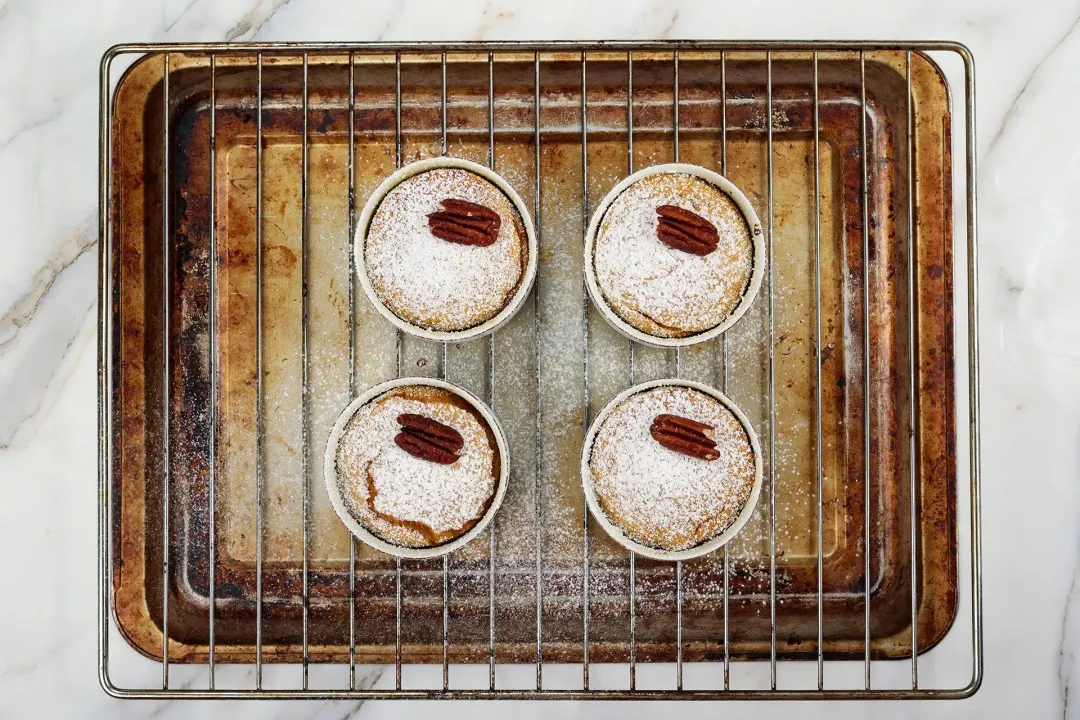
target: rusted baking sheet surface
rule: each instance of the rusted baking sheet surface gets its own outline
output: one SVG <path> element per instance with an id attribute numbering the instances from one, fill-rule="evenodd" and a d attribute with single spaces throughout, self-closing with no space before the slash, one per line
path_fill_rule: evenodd
<path id="1" fill-rule="evenodd" d="M 820 62 L 820 198 L 814 199 L 813 74 L 809 54 L 773 54 L 773 277 L 775 405 L 768 406 L 768 286 L 748 314 L 723 340 L 681 352 L 681 375 L 723 387 L 726 342 L 726 387 L 760 432 L 768 461 L 769 421 L 773 419 L 778 658 L 817 657 L 816 312 L 821 313 L 823 631 L 826 658 L 863 657 L 864 589 L 870 583 L 873 657 L 910 656 L 911 542 L 918 549 L 919 651 L 936 644 L 954 620 L 957 575 L 948 95 L 944 80 L 929 59 L 913 54 L 916 316 L 909 317 L 907 89 L 903 52 L 866 56 L 869 257 L 863 258 L 862 151 L 858 57 L 823 53 Z M 114 578 L 117 622 L 130 643 L 148 656 L 161 655 L 162 593 L 169 592 L 170 660 L 207 660 L 210 397 L 210 59 L 172 54 L 169 113 L 163 113 L 163 56 L 147 56 L 128 71 L 116 91 L 114 120 L 115 366 Z M 330 508 L 321 477 L 323 444 L 336 414 L 349 400 L 349 318 L 354 316 L 357 391 L 396 375 L 395 333 L 359 292 L 349 308 L 349 57 L 309 58 L 307 241 L 302 243 L 302 71 L 299 57 L 266 56 L 263 77 L 263 385 L 262 450 L 264 659 L 298 662 L 301 642 L 302 423 L 307 421 L 311 660 L 348 660 L 349 536 Z M 541 490 L 544 660 L 582 661 L 583 505 L 577 469 L 583 426 L 584 365 L 580 61 L 544 56 L 541 67 L 539 344 L 532 302 L 495 338 L 494 403 L 512 445 L 511 487 L 495 524 L 495 645 L 500 662 L 534 662 L 536 653 L 536 472 Z M 254 661 L 256 590 L 256 58 L 221 55 L 217 68 L 215 203 L 217 295 L 216 661 Z M 724 171 L 768 218 L 765 57 L 729 54 L 723 76 L 719 54 L 682 54 L 680 61 L 680 160 Z M 770 652 L 768 483 L 754 519 L 730 546 L 729 649 L 733 657 L 763 657 Z M 393 57 L 355 56 L 355 207 L 396 167 L 395 69 Z M 588 61 L 588 196 L 590 208 L 628 171 L 625 56 L 597 55 Z M 495 166 L 531 204 L 535 197 L 533 56 L 495 56 Z M 589 526 L 589 659 L 599 662 L 629 659 L 628 553 Z M 487 661 L 489 540 L 485 535 L 450 558 L 450 661 Z M 395 559 L 356 545 L 356 654 L 360 662 L 392 662 L 395 648 Z M 672 56 L 641 54 L 634 62 L 633 167 L 673 160 Z M 487 163 L 488 67 L 485 59 L 451 56 L 447 71 L 447 153 Z M 721 659 L 724 639 L 723 552 L 684 564 L 684 660 Z M 406 662 L 440 661 L 442 653 L 442 567 L 440 561 L 403 562 L 402 651 Z M 404 163 L 441 153 L 440 65 L 407 55 L 402 66 L 401 150 Z M 637 560 L 637 659 L 675 659 L 676 617 L 675 565 Z M 628 383 L 628 343 L 588 311 L 588 409 L 591 415 Z M 489 346 L 486 340 L 448 348 L 448 379 L 489 397 Z M 917 519 L 915 537 L 909 531 L 909 321 L 917 331 Z M 434 376 L 441 371 L 441 345 L 405 338 L 402 373 Z M 636 381 L 675 374 L 674 354 L 638 346 L 635 356 Z M 309 405 L 301 408 L 302 257 L 308 264 Z M 170 268 L 162 273 L 163 128 L 169 128 Z M 864 544 L 864 439 L 869 422 L 871 490 L 869 549 Z M 169 422 L 172 463 L 167 507 L 163 502 L 163 423 Z M 820 220 L 821 298 L 815 288 L 815 206 Z M 163 341 L 167 334 L 171 368 L 167 411 L 163 396 Z M 171 559 L 172 581 L 163 587 L 163 552 Z M 868 264 L 870 307 L 863 305 L 864 262 Z M 535 452 L 539 391 L 541 455 Z M 162 538 L 164 511 L 170 512 L 170 536 Z"/>

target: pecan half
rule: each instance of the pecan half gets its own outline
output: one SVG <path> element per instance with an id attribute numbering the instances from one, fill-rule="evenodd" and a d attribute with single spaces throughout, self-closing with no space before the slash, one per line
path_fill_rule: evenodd
<path id="1" fill-rule="evenodd" d="M 669 414 L 660 414 L 654 420 L 650 428 L 650 434 L 661 445 L 669 450 L 707 461 L 717 460 L 721 454 L 716 449 L 717 445 L 714 439 L 714 427 L 680 416 Z"/>
<path id="2" fill-rule="evenodd" d="M 485 247 L 492 245 L 497 239 L 501 225 L 501 220 L 498 213 L 482 205 L 459 199 L 447 198 L 442 201 L 443 210 L 429 214 L 429 228 L 434 236 L 452 243 Z"/>
<path id="3" fill-rule="evenodd" d="M 432 462 L 443 464 L 452 464 L 460 457 L 459 453 L 464 444 L 464 439 L 458 431 L 451 427 L 435 420 L 418 414 L 406 413 L 398 416 L 397 420 L 402 429 L 395 437 L 395 443 L 411 455 Z"/>
<path id="4" fill-rule="evenodd" d="M 656 208 L 659 218 L 657 229 L 657 236 L 663 243 L 671 248 L 699 256 L 708 255 L 718 248 L 719 236 L 716 227 L 707 219 L 689 210 L 673 205 L 663 205 Z"/>

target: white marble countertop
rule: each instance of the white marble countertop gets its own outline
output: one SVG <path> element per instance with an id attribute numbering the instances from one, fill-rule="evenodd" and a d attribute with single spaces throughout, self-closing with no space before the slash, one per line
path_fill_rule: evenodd
<path id="1" fill-rule="evenodd" d="M 334 0 L 96 0 L 0 0 L 0 211 L 4 260 L 0 265 L 0 478 L 6 498 L 0 505 L 0 558 L 6 580 L 0 600 L 0 717 L 153 717 L 239 716 L 402 717 L 434 712 L 473 717 L 500 717 L 510 709 L 503 703 L 240 703 L 121 702 L 105 696 L 96 678 L 96 284 L 98 60 L 107 46 L 122 41 L 235 40 L 371 40 L 735 38 L 845 38 L 956 39 L 972 47 L 978 67 L 984 499 L 985 683 L 975 698 L 961 703 L 740 705 L 737 712 L 767 716 L 859 717 L 863 716 L 1080 717 L 1080 703 L 1069 702 L 1071 682 L 1079 677 L 1080 615 L 1077 605 L 1080 473 L 1080 143 L 1075 128 L 1080 109 L 1075 73 L 1080 66 L 1080 11 L 1074 2 L 899 0 L 885 5 L 844 0 L 810 3 L 799 0 L 733 4 L 647 0 L 587 4 L 578 0 L 476 0 L 458 3 L 424 2 L 341 3 Z M 713 716 L 730 706 L 596 703 L 553 706 L 534 703 L 512 708 L 519 717 L 555 712 L 615 717 Z"/>

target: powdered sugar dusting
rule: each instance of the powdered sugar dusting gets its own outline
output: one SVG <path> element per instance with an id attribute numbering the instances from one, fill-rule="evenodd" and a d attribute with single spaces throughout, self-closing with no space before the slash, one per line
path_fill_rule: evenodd
<path id="1" fill-rule="evenodd" d="M 527 261 L 528 247 L 523 221 L 508 197 L 495 185 L 476 174 L 459 168 L 440 168 L 418 174 L 403 181 L 388 193 L 374 214 L 368 230 L 365 248 L 366 273 L 376 294 L 391 311 L 411 323 L 435 331 L 457 331 L 477 326 L 493 318 L 506 307 L 521 285 Z M 435 237 L 428 228 L 428 214 L 441 210 L 441 201 L 448 198 L 461 199 L 486 206 L 501 215 L 501 228 L 496 242 L 488 247 L 455 244 Z"/>
<path id="2" fill-rule="evenodd" d="M 610 519 L 638 543 L 673 551 L 694 547 L 724 531 L 734 521 L 749 498 L 755 475 L 754 454 L 747 434 L 737 417 L 717 400 L 692 388 L 664 386 L 639 392 L 620 403 L 605 420 L 594 441 L 589 463 L 597 499 Z M 665 449 L 651 437 L 649 429 L 655 417 L 663 412 L 679 415 L 713 426 L 720 457 L 711 463 Z"/>
<path id="3" fill-rule="evenodd" d="M 660 337 L 682 337 L 705 331 L 723 322 L 739 303 L 751 277 L 753 255 L 752 240 L 747 222 L 733 201 L 715 186 L 698 177 L 680 173 L 661 173 L 644 177 L 629 187 L 612 202 L 600 226 L 594 246 L 594 266 L 598 284 L 604 297 L 618 316 L 639 330 Z M 690 210 L 712 222 L 720 233 L 717 251 L 701 257 L 670 248 L 657 238 L 657 206 L 669 204 Z"/>
<path id="4" fill-rule="evenodd" d="M 449 402 L 453 395 L 443 390 L 424 387 L 391 391 L 359 409 L 344 431 L 338 449 L 338 483 L 350 512 L 370 532 L 391 543 L 411 547 L 428 547 L 452 540 L 467 531 L 483 516 L 495 492 L 497 479 L 496 450 L 486 427 L 474 413 Z M 411 455 L 395 445 L 394 438 L 400 429 L 396 418 L 402 413 L 418 413 L 453 427 L 463 436 L 465 443 L 458 460 L 449 466 L 429 462 Z"/>

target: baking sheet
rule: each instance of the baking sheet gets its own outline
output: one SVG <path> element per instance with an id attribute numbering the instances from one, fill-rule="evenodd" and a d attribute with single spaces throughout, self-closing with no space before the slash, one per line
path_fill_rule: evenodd
<path id="1" fill-rule="evenodd" d="M 773 55 L 772 274 L 776 403 L 768 404 L 768 287 L 724 340 L 680 353 L 681 376 L 722 386 L 725 354 L 728 392 L 750 416 L 769 456 L 770 416 L 776 517 L 777 657 L 817 657 L 817 607 L 815 319 L 821 311 L 823 632 L 826 658 L 863 657 L 864 588 L 870 584 L 873 657 L 910 656 L 908 322 L 916 323 L 919 651 L 929 648 L 946 633 L 956 610 L 956 552 L 948 97 L 944 81 L 929 60 L 913 54 L 917 317 L 907 317 L 907 94 L 902 53 L 878 52 L 866 63 L 871 375 L 864 376 L 863 240 L 858 61 L 852 54 L 823 55 L 820 65 L 821 301 L 815 291 L 812 68 L 807 54 Z M 162 277 L 162 63 L 152 54 L 132 68 L 117 88 L 114 136 L 117 360 L 114 582 L 118 624 L 134 647 L 155 657 L 161 650 L 162 551 L 170 556 L 170 661 L 206 661 L 208 629 L 210 142 L 208 58 L 172 54 L 170 85 L 170 276 Z M 302 423 L 307 420 L 312 661 L 348 659 L 348 537 L 322 492 L 321 448 L 333 419 L 349 399 L 349 112 L 347 55 L 309 59 L 307 242 L 302 244 L 302 73 L 298 57 L 263 56 L 263 338 L 264 660 L 298 661 L 301 633 Z M 495 654 L 502 663 L 535 661 L 536 472 L 541 490 L 544 660 L 582 661 L 584 507 L 577 472 L 584 418 L 586 317 L 581 277 L 582 203 L 580 63 L 577 55 L 542 57 L 539 338 L 531 303 L 495 339 L 494 400 L 512 449 L 512 484 L 495 524 Z M 218 58 L 215 187 L 218 323 L 216 658 L 220 662 L 254 661 L 255 626 L 255 77 L 253 56 Z M 764 57 L 728 53 L 722 80 L 719 53 L 680 55 L 680 160 L 721 170 L 746 193 L 767 225 L 768 179 Z M 754 519 L 730 546 L 729 653 L 734 657 L 767 657 L 770 647 L 769 504 L 764 493 Z M 628 170 L 625 54 L 590 54 L 588 66 L 588 196 L 591 208 Z M 355 58 L 355 206 L 395 167 L 394 57 L 359 55 Z M 535 197 L 532 54 L 495 56 L 495 166 L 529 202 Z M 589 532 L 590 661 L 625 661 L 629 656 L 629 556 L 593 525 Z M 450 558 L 449 660 L 487 662 L 489 546 L 484 536 Z M 393 661 L 395 646 L 395 560 L 357 544 L 356 621 L 358 662 Z M 638 53 L 634 61 L 633 167 L 673 160 L 671 56 Z M 447 153 L 487 162 L 487 59 L 454 55 L 447 67 Z M 723 554 L 684 564 L 683 659 L 720 659 L 723 653 Z M 404 661 L 439 661 L 442 656 L 442 562 L 405 561 L 402 576 Z M 401 149 L 404 162 L 441 153 L 439 59 L 411 56 L 402 65 Z M 637 660 L 675 659 L 675 566 L 637 559 Z M 589 413 L 593 413 L 630 382 L 628 344 L 591 309 L 587 313 Z M 357 391 L 397 374 L 395 334 L 357 291 L 354 313 Z M 486 397 L 491 393 L 488 341 L 448 347 L 446 377 Z M 438 375 L 443 347 L 406 337 L 402 347 L 403 374 Z M 634 352 L 635 381 L 675 374 L 674 353 L 638 346 Z M 301 409 L 302 256 L 308 264 L 309 407 Z M 870 387 L 870 577 L 865 577 L 864 392 Z M 162 539 L 164 418 L 171 432 L 170 537 Z M 163 401 L 162 310 L 168 287 L 171 373 L 168 412 Z M 535 453 L 538 377 L 541 454 Z"/>

